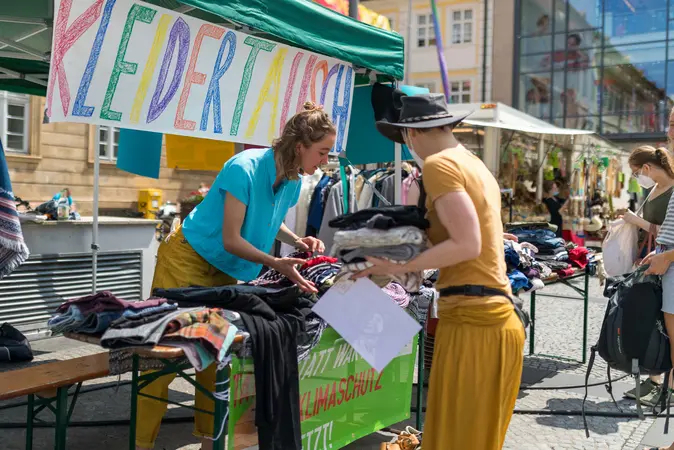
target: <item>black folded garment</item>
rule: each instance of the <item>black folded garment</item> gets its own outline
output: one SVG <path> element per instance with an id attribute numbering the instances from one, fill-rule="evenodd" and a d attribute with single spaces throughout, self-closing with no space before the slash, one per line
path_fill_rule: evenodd
<path id="1" fill-rule="evenodd" d="M 408 226 L 413 226 L 423 229 L 427 229 L 430 225 L 423 212 L 419 207 L 407 205 L 392 205 L 365 209 L 352 213 L 342 215 L 332 219 L 329 223 L 330 227 L 340 229 L 348 229 L 371 228 L 385 230 L 397 227 Z"/>

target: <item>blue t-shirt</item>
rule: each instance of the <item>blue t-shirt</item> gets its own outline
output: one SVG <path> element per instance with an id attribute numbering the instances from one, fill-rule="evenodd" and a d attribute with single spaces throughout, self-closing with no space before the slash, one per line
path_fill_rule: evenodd
<path id="1" fill-rule="evenodd" d="M 57 193 L 53 198 L 54 201 L 59 202 L 60 198 L 61 200 L 62 195 L 61 193 Z M 73 202 L 72 197 L 70 196 L 68 197 L 67 198 L 67 204 L 70 206 L 72 206 Z"/>
<path id="2" fill-rule="evenodd" d="M 247 206 L 246 213 L 241 231 L 241 236 L 259 250 L 267 254 L 271 251 L 275 238 L 289 209 L 298 202 L 300 191 L 301 181 L 284 180 L 275 193 L 273 187 L 276 177 L 276 168 L 273 149 L 252 149 L 241 152 L 226 162 L 203 201 L 185 219 L 183 225 L 183 233 L 188 242 L 200 256 L 216 268 L 240 281 L 249 281 L 257 277 L 261 269 L 261 265 L 242 259 L 225 251 L 222 239 L 224 204 L 227 191 Z"/>

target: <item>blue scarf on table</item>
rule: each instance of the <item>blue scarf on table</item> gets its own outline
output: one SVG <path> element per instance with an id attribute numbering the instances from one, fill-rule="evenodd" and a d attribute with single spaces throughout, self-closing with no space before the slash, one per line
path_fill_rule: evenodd
<path id="1" fill-rule="evenodd" d="M 0 140 L 0 280 L 10 274 L 27 259 L 29 255 L 29 251 L 24 241 L 20 222 L 13 193 L 7 164 L 6 162 L 4 149 Z"/>

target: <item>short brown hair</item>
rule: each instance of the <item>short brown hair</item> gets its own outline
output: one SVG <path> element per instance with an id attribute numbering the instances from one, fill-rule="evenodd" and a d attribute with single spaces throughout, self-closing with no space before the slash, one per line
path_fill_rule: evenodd
<path id="1" fill-rule="evenodd" d="M 660 168 L 665 171 L 670 178 L 674 178 L 674 163 L 672 162 L 672 158 L 668 150 L 664 148 L 653 148 L 655 147 L 645 145 L 637 148 L 631 153 L 628 162 L 631 166 L 641 167 L 646 164 L 650 164 Z"/>
<path id="2" fill-rule="evenodd" d="M 299 157 L 296 150 L 298 144 L 300 143 L 307 147 L 322 140 L 326 135 L 336 134 L 336 128 L 327 113 L 325 113 L 322 107 L 316 105 L 312 102 L 307 102 L 303 106 L 304 110 L 298 113 L 289 119 L 285 125 L 281 136 L 273 142 L 272 147 L 274 150 L 276 159 L 279 164 L 284 177 L 290 180 L 295 180 L 299 179 L 299 172 L 300 168 Z"/>

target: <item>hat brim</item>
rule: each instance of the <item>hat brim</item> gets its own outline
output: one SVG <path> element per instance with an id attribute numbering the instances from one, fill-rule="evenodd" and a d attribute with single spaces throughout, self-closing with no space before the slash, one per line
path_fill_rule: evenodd
<path id="1" fill-rule="evenodd" d="M 444 126 L 457 125 L 472 113 L 472 111 L 465 112 L 449 117 L 437 119 L 414 122 L 398 123 L 392 123 L 385 120 L 376 121 L 376 127 L 378 131 L 388 139 L 401 144 L 405 144 L 402 134 L 402 130 L 405 128 L 414 128 L 419 129 L 434 128 Z"/>

